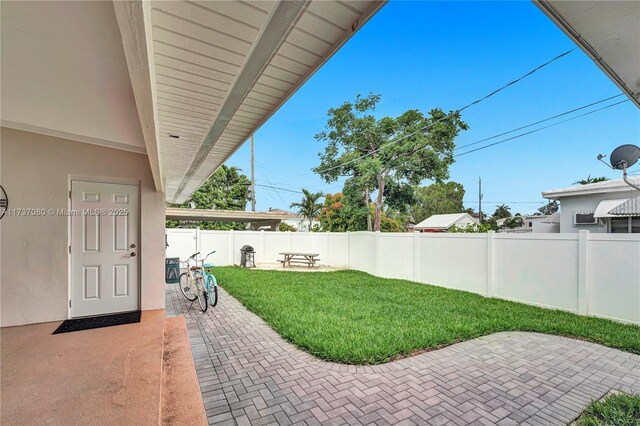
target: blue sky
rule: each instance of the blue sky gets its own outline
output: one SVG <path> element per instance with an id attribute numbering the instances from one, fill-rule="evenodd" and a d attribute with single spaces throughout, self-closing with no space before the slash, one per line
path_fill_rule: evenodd
<path id="1" fill-rule="evenodd" d="M 372 92 L 383 94 L 376 113 L 394 116 L 414 107 L 425 112 L 435 107 L 455 110 L 503 85 L 557 55 L 576 46 L 549 19 L 530 2 L 391 2 L 381 10 L 256 133 L 256 183 L 298 191 L 302 188 L 332 193 L 342 190 L 341 183 L 326 184 L 310 170 L 319 163 L 317 154 L 324 146 L 313 138 L 326 124 L 327 110 L 361 94 Z M 619 172 L 612 171 L 594 159 L 598 153 L 608 154 L 619 144 L 640 142 L 640 112 L 630 101 L 621 105 L 500 145 L 460 157 L 450 169 L 450 179 L 462 183 L 466 189 L 465 206 L 477 209 L 477 177 L 482 177 L 484 198 L 483 210 L 492 212 L 496 204 L 504 202 L 512 207 L 513 212 L 530 213 L 542 204 L 541 191 L 568 186 L 587 175 L 619 178 Z M 518 84 L 463 112 L 463 118 L 471 128 L 456 139 L 457 146 L 469 143 L 620 93 L 618 89 L 579 48 Z M 266 210 L 270 207 L 288 209 L 291 203 L 301 198 L 300 194 L 257 187 L 257 210 Z M 226 162 L 249 174 L 250 151 L 247 143 Z"/>

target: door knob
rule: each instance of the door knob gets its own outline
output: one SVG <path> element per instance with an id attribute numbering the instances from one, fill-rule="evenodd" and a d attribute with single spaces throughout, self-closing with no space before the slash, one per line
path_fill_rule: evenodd
<path id="1" fill-rule="evenodd" d="M 136 248 L 136 244 L 132 243 L 130 246 L 130 248 L 133 248 L 131 249 Z"/>
<path id="2" fill-rule="evenodd" d="M 135 252 L 131 252 L 130 254 L 133 258 L 134 256 L 135 258 L 136 254 Z"/>

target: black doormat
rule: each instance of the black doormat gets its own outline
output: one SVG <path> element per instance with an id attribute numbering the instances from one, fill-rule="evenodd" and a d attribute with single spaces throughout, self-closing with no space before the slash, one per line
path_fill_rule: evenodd
<path id="1" fill-rule="evenodd" d="M 66 320 L 51 334 L 58 334 L 77 331 L 99 328 L 107 327 L 140 322 L 141 318 L 141 312 L 139 311 L 109 315 Z"/>

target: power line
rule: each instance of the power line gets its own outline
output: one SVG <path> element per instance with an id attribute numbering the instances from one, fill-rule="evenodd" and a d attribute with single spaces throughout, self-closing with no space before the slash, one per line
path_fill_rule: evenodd
<path id="1" fill-rule="evenodd" d="M 579 107 L 564 112 L 517 128 L 489 137 L 470 143 L 456 147 L 454 150 L 458 150 L 500 137 L 505 135 L 511 133 L 548 121 L 558 118 L 562 116 L 570 114 L 577 111 L 582 110 L 618 97 L 623 96 L 621 92 L 620 94 L 613 96 Z"/>
<path id="2" fill-rule="evenodd" d="M 331 188 L 336 187 L 336 184 L 314 184 L 310 185 L 302 184 L 293 184 L 281 182 L 276 182 L 270 181 L 266 183 L 276 186 L 281 187 L 284 189 L 288 189 L 303 188 L 307 189 L 324 188 Z M 262 182 L 261 180 L 256 182 Z M 302 191 L 297 191 L 300 192 Z"/>
<path id="3" fill-rule="evenodd" d="M 468 154 L 488 148 L 513 140 L 526 136 L 530 134 L 535 133 L 548 128 L 553 127 L 578 118 L 598 112 L 621 104 L 629 101 L 629 99 L 625 99 L 627 100 L 620 101 L 579 115 L 542 127 L 523 133 L 517 135 L 512 137 L 477 148 L 458 154 L 454 155 L 454 158 Z"/>
<path id="4" fill-rule="evenodd" d="M 538 66 L 516 79 L 506 84 L 484 96 L 462 107 L 423 127 L 407 135 L 381 145 L 380 147 L 361 156 L 347 161 L 338 165 L 332 166 L 317 171 L 321 173 L 332 170 L 346 165 L 372 155 L 380 151 L 382 148 L 408 138 L 426 130 L 438 123 L 455 114 L 459 113 L 472 106 L 480 103 L 507 88 L 519 82 L 543 68 L 558 60 L 574 51 L 577 48 L 574 48 L 558 55 L 546 62 Z"/>
<path id="5" fill-rule="evenodd" d="M 287 192 L 298 194 L 300 194 L 303 192 L 284 188 L 281 188 L 269 185 L 257 184 L 256 183 L 256 187 L 268 188 L 273 190 Z M 283 202 L 285 201 L 283 200 L 282 200 Z"/>
<path id="6" fill-rule="evenodd" d="M 544 201 L 487 201 L 483 200 L 484 203 L 495 204 L 548 204 L 548 202 Z M 463 203 L 474 203 L 476 204 L 480 201 L 476 200 L 464 200 Z"/>
<path id="7" fill-rule="evenodd" d="M 279 192 L 276 192 L 276 194 L 283 204 L 287 204 L 282 197 Z M 267 182 L 271 183 L 270 182 L 267 176 L 260 170 L 259 170 L 260 172 L 264 177 L 267 181 Z"/>

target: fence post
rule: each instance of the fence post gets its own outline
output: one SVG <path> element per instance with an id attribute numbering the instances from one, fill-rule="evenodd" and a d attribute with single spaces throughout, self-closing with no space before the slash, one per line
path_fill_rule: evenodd
<path id="1" fill-rule="evenodd" d="M 347 269 L 351 269 L 350 254 L 350 231 L 346 231 L 347 243 Z"/>
<path id="2" fill-rule="evenodd" d="M 234 255 L 233 251 L 234 247 L 234 231 L 235 230 L 231 229 L 228 234 L 229 236 L 229 243 L 228 247 L 229 253 L 229 265 L 233 266 L 234 264 Z"/>
<path id="3" fill-rule="evenodd" d="M 588 279 L 588 252 L 589 230 L 581 230 L 578 234 L 578 291 L 577 310 L 579 315 L 588 315 L 588 300 L 589 296 Z"/>
<path id="4" fill-rule="evenodd" d="M 196 248 L 195 252 L 202 252 L 201 232 L 201 231 L 200 227 L 197 227 L 195 231 Z"/>
<path id="5" fill-rule="evenodd" d="M 375 231 L 375 254 L 374 258 L 375 262 L 374 269 L 374 275 L 376 276 L 380 276 L 380 256 L 381 252 L 380 247 L 380 231 Z"/>
<path id="6" fill-rule="evenodd" d="M 329 232 L 324 232 L 326 241 L 326 259 L 325 261 L 327 266 L 330 266 L 330 261 L 329 263 L 330 255 L 330 249 L 331 251 L 330 242 L 330 237 Z"/>
<path id="7" fill-rule="evenodd" d="M 487 232 L 487 278 L 486 276 L 487 285 L 486 294 L 490 297 L 494 297 L 495 295 L 494 283 L 495 279 L 494 268 L 494 241 L 495 231 L 492 230 Z"/>
<path id="8" fill-rule="evenodd" d="M 262 263 L 266 263 L 266 259 L 265 252 L 266 248 L 265 247 L 265 232 L 263 228 L 262 230 L 261 228 L 260 233 L 261 239 L 260 237 L 261 244 L 260 251 L 261 251 L 260 258 L 261 256 L 261 261 Z"/>
<path id="9" fill-rule="evenodd" d="M 413 269 L 412 273 L 413 281 L 418 282 L 419 274 L 419 257 L 420 259 L 419 252 L 419 241 L 418 239 L 419 233 L 414 231 L 413 238 Z"/>

